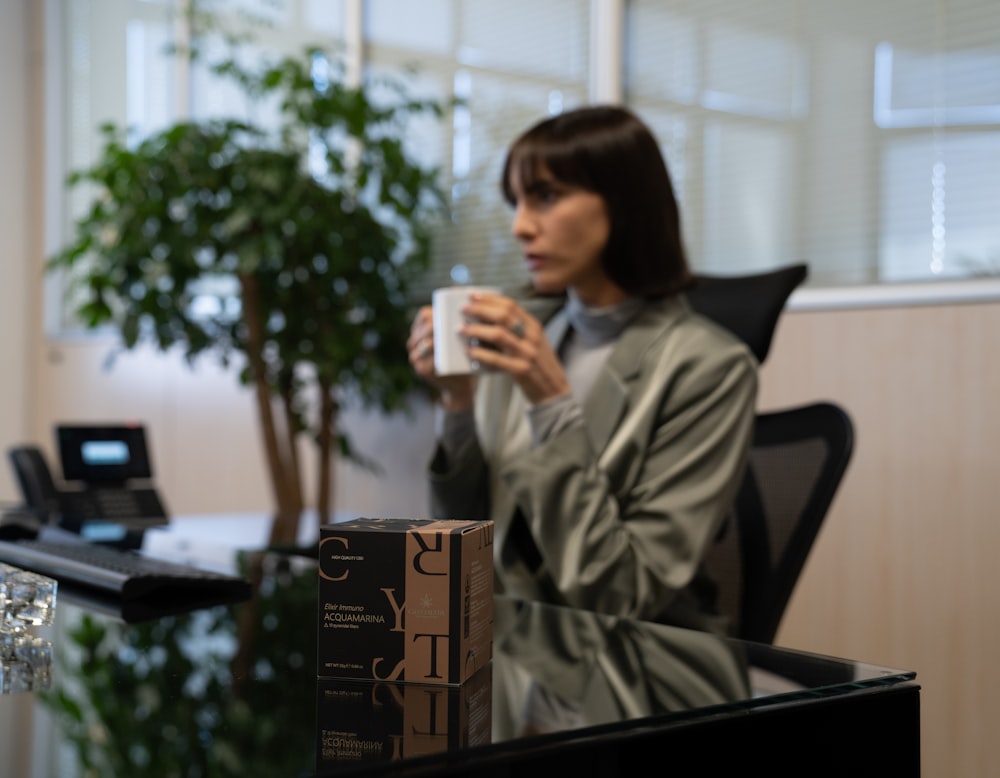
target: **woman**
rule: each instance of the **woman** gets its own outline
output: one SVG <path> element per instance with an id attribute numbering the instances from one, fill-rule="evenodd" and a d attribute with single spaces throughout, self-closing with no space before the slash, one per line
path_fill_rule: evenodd
<path id="1" fill-rule="evenodd" d="M 495 523 L 496 589 L 513 595 L 714 631 L 724 631 L 726 621 L 714 608 L 714 590 L 701 565 L 731 506 L 745 465 L 755 408 L 757 365 L 749 349 L 727 332 L 691 311 L 682 293 L 691 280 L 681 240 L 679 213 L 666 167 L 651 131 L 635 116 L 621 107 L 594 106 L 564 113 L 536 124 L 513 143 L 504 164 L 501 186 L 514 211 L 512 231 L 521 248 L 530 278 L 530 293 L 522 299 L 496 294 L 474 295 L 465 311 L 469 356 L 482 368 L 476 376 L 436 376 L 433 364 L 433 328 L 430 308 L 419 311 L 406 346 L 416 374 L 438 387 L 443 414 L 439 442 L 430 467 L 434 516 L 445 518 L 490 517 Z"/>

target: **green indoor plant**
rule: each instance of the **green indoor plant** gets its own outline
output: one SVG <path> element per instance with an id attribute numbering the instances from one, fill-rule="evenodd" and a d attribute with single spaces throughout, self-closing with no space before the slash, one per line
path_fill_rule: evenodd
<path id="1" fill-rule="evenodd" d="M 296 441 L 305 432 L 316 442 L 319 463 L 316 508 L 325 517 L 332 503 L 331 466 L 335 454 L 363 462 L 338 424 L 342 405 L 352 400 L 387 411 L 402 407 L 415 382 L 403 346 L 410 319 L 410 289 L 429 261 L 431 232 L 443 206 L 437 170 L 414 160 L 403 144 L 409 118 L 423 114 L 441 117 L 447 104 L 413 97 L 402 79 L 348 86 L 336 58 L 317 48 L 253 71 L 237 65 L 234 56 L 214 65 L 215 71 L 234 79 L 248 96 L 280 105 L 277 131 L 230 119 L 180 122 L 132 144 L 124 127 L 104 126 L 102 150 L 91 167 L 71 174 L 70 186 L 94 186 L 94 203 L 76 222 L 72 242 L 49 261 L 50 270 L 69 270 L 77 315 L 88 328 L 115 326 L 127 349 L 148 341 L 163 350 L 181 348 L 189 361 L 206 351 L 241 365 L 241 380 L 253 386 L 276 506 L 272 543 L 293 543 L 305 501 Z"/>

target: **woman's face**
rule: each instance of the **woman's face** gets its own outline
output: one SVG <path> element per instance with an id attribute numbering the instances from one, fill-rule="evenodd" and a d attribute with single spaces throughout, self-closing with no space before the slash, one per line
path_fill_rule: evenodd
<path id="1" fill-rule="evenodd" d="M 544 167 L 527 186 L 522 186 L 516 165 L 512 169 L 511 190 L 515 197 L 512 233 L 520 244 L 534 288 L 541 293 L 559 293 L 571 286 L 583 303 L 596 306 L 609 305 L 626 298 L 626 294 L 606 277 L 599 260 L 610 235 L 610 220 L 604 199 L 596 193 L 558 181 Z"/>

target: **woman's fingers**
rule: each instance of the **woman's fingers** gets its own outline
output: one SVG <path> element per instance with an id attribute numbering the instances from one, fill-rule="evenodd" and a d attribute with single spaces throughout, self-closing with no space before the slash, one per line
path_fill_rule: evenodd
<path id="1" fill-rule="evenodd" d="M 529 315 L 511 298 L 498 294 L 480 292 L 471 294 L 469 303 L 462 309 L 468 318 L 499 325 L 514 325 L 520 319 Z"/>
<path id="2" fill-rule="evenodd" d="M 420 309 L 414 319 L 406 345 L 411 365 L 419 376 L 426 378 L 433 374 L 433 354 L 434 348 L 433 319 L 431 309 L 428 305 Z"/>
<path id="3" fill-rule="evenodd" d="M 509 373 L 519 385 L 529 401 L 536 404 L 569 392 L 569 387 L 564 370 L 539 321 L 524 310 L 512 299 L 496 295 L 474 295 L 465 311 L 471 320 L 460 331 L 469 341 L 469 356 L 478 363 L 483 370 L 499 370 Z"/>
<path id="4" fill-rule="evenodd" d="M 501 356 L 530 360 L 536 352 L 539 338 L 544 338 L 540 326 L 534 328 L 526 322 L 516 331 L 503 325 L 472 322 L 464 326 L 461 331 L 463 336 L 468 340 L 470 357 L 477 359 L 481 356 L 483 365 L 494 365 Z"/>
<path id="5" fill-rule="evenodd" d="M 460 332 L 475 346 L 485 347 L 504 352 L 514 352 L 522 341 L 531 340 L 541 333 L 541 328 L 537 321 L 510 298 L 499 295 L 482 293 L 472 295 L 469 303 L 463 310 L 467 318 L 467 323 Z"/>

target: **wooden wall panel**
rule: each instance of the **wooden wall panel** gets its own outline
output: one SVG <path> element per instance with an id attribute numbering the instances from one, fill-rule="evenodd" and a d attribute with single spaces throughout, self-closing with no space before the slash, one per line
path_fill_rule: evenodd
<path id="1" fill-rule="evenodd" d="M 843 404 L 855 421 L 857 436 L 854 459 L 793 599 L 777 640 L 780 644 L 915 669 L 923 688 L 923 751 L 926 776 L 1000 776 L 1000 756 L 991 739 L 1000 724 L 1000 550 L 1000 303 L 816 312 L 788 311 L 781 321 L 772 353 L 762 371 L 761 407 L 778 407 L 827 398 Z"/>

